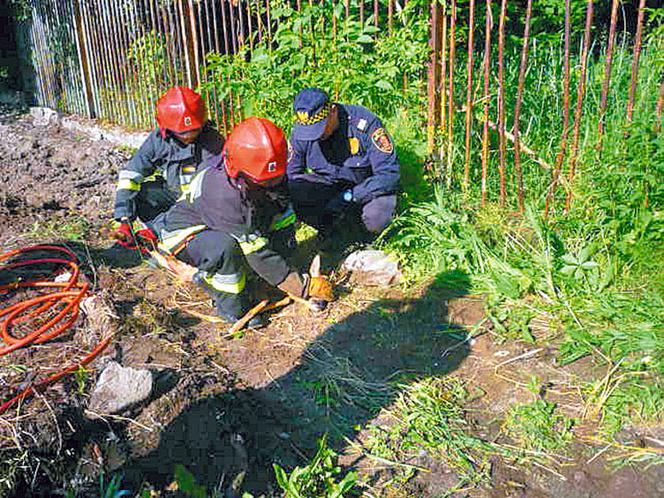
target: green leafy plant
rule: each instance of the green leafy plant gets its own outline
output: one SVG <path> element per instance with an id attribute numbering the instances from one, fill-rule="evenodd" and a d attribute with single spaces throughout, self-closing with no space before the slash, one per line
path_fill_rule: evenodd
<path id="1" fill-rule="evenodd" d="M 356 484 L 357 476 L 356 472 L 350 472 L 340 479 L 341 469 L 337 464 L 337 454 L 327 446 L 327 435 L 319 439 L 317 452 L 311 461 L 304 467 L 297 467 L 291 471 L 290 476 L 279 464 L 273 464 L 277 483 L 285 493 L 285 498 L 342 498 L 350 496 Z"/>

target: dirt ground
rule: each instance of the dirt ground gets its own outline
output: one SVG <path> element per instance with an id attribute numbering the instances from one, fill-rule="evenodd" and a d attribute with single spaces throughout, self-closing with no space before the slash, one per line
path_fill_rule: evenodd
<path id="1" fill-rule="evenodd" d="M 280 496 L 273 478 L 272 462 L 289 468 L 306 463 L 315 452 L 318 438 L 327 433 L 347 468 L 360 469 L 368 496 L 441 497 L 454 482 L 454 471 L 424 456 L 417 464 L 429 468 L 400 489 L 385 485 L 391 473 L 356 450 L 371 422 L 399 396 L 399 383 L 425 377 L 455 375 L 482 394 L 472 401 L 470 428 L 487 441 L 500 439 L 501 414 L 515 402 L 533 400 L 525 385 L 532 374 L 547 380 L 547 399 L 562 401 L 570 416 L 580 417 L 584 408 L 582 396 L 570 386 L 596 367 L 580 361 L 566 369 L 555 366 L 553 350 L 519 343 L 497 344 L 484 320 L 484 304 L 481 297 L 467 295 L 467 289 L 444 286 L 445 275 L 415 289 L 360 288 L 335 274 L 340 300 L 316 316 L 296 304 L 271 312 L 269 327 L 237 337 L 225 337 L 225 328 L 188 314 L 188 308 L 212 314 L 203 294 L 146 265 L 136 253 L 115 246 L 100 235 L 111 214 L 117 172 L 129 153 L 56 127 L 35 127 L 30 117 L 4 108 L 0 114 L 0 247 L 2 251 L 39 242 L 64 242 L 79 255 L 94 291 L 106 295 L 113 304 L 118 332 L 114 341 L 83 378 L 68 379 L 27 402 L 22 417 L 0 420 L 0 451 L 5 465 L 0 467 L 0 496 L 62 496 L 65 489 L 76 490 L 80 496 L 98 496 L 98 473 L 121 474 L 123 487 L 135 491 L 147 483 L 162 496 L 177 496 L 168 491 L 176 464 L 184 464 L 200 484 L 225 496 L 241 496 L 241 490 L 265 497 Z M 453 496 L 492 497 L 621 497 L 642 498 L 664 496 L 664 468 L 628 466 L 614 472 L 603 455 L 594 458 L 589 446 L 579 444 L 572 457 L 542 468 L 495 460 L 490 485 L 464 491 Z M 156 388 L 148 401 L 118 416 L 92 421 L 84 416 L 87 400 L 100 370 L 109 359 L 152 372 Z M 31 364 L 33 352 L 0 361 L 1 369 L 24 375 L 23 384 L 36 374 L 9 368 L 12 364 Z M 337 386 L 342 394 L 338 402 L 321 395 L 321 386 Z M 476 327 L 480 335 L 471 341 L 465 340 L 465 332 Z M 253 294 L 264 298 L 265 288 L 253 281 Z M 459 334 L 442 333 L 452 326 L 458 328 Z"/>

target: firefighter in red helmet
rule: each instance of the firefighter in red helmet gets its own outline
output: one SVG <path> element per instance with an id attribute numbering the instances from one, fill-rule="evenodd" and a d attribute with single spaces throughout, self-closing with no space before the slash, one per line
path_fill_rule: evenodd
<path id="1" fill-rule="evenodd" d="M 289 248 L 295 222 L 295 215 L 290 204 L 285 178 L 288 150 L 287 142 L 282 130 L 267 119 L 252 117 L 239 124 L 228 137 L 222 153 L 222 164 L 204 169 L 195 176 L 186 195 L 167 212 L 157 217 L 152 226 L 160 238 L 160 249 L 199 269 L 191 279 L 203 287 L 214 300 L 218 315 L 230 322 L 236 322 L 249 308 L 244 292 L 246 277 L 243 270 L 244 262 L 268 283 L 292 294 L 308 298 L 310 276 L 300 274 L 289 266 L 284 256 Z M 255 327 L 262 325 L 262 320 L 257 316 L 248 325 Z"/>
<path id="2" fill-rule="evenodd" d="M 131 224 L 137 218 L 144 222 L 149 222 L 159 214 L 168 210 L 187 189 L 195 174 L 208 166 L 220 165 L 223 145 L 223 138 L 208 120 L 205 105 L 200 95 L 189 88 L 176 86 L 169 89 L 157 102 L 156 117 L 158 128 L 151 133 L 136 153 L 119 173 L 114 212 L 114 218 L 118 223 L 114 237 L 126 246 L 134 246 L 134 235 L 155 239 L 149 230 L 133 231 Z"/>

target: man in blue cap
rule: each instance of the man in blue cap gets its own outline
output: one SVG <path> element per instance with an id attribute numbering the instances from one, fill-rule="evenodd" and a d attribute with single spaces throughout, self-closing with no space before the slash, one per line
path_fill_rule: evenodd
<path id="1" fill-rule="evenodd" d="M 370 111 L 362 106 L 333 103 L 322 89 L 308 88 L 299 92 L 294 99 L 295 122 L 291 136 L 287 172 L 293 205 L 298 218 L 317 229 L 324 240 L 331 235 L 332 230 L 345 215 L 357 215 L 364 229 L 371 234 L 378 234 L 388 225 L 394 216 L 400 173 L 399 163 L 392 140 L 378 118 Z"/>

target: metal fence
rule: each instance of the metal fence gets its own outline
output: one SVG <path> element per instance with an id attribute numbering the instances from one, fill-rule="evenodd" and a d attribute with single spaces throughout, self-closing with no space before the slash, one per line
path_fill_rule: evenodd
<path id="1" fill-rule="evenodd" d="M 271 0 L 30 0 L 32 12 L 29 28 L 38 104 L 137 128 L 153 126 L 154 101 L 170 86 L 180 84 L 195 88 L 206 80 L 206 55 L 212 52 L 223 54 L 235 53 L 245 45 L 271 38 L 279 20 L 271 16 Z M 391 26 L 396 0 L 343 1 L 346 15 L 357 16 L 362 22 L 371 15 L 377 24 L 380 18 Z M 214 117 L 223 129 L 232 124 L 233 118 L 225 116 L 227 104 L 211 95 L 208 103 Z M 297 0 L 291 3 L 298 9 L 303 8 L 303 1 Z M 314 0 L 303 0 L 311 5 Z"/>
<path id="2" fill-rule="evenodd" d="M 249 44 L 271 41 L 281 19 L 274 12 L 275 0 L 30 0 L 32 12 L 29 28 L 38 104 L 135 128 L 148 128 L 154 125 L 154 102 L 170 85 L 179 84 L 195 87 L 206 82 L 208 53 L 233 54 Z M 488 196 L 490 129 L 497 131 L 498 147 L 499 203 L 505 206 L 507 195 L 508 142 L 513 147 L 513 167 L 519 210 L 524 210 L 523 155 L 527 155 L 552 172 L 546 204 L 546 213 L 561 182 L 569 185 L 574 181 L 586 87 L 586 68 L 593 35 L 607 40 L 599 117 L 599 148 L 604 130 L 603 116 L 607 109 L 618 10 L 622 0 L 604 0 L 612 6 L 608 33 L 592 33 L 594 0 L 587 0 L 584 33 L 577 58 L 580 77 L 570 78 L 572 42 L 570 0 L 565 0 L 563 118 L 560 148 L 553 165 L 543 162 L 521 140 L 520 120 L 528 58 L 530 28 L 533 0 L 463 0 L 464 20 L 458 20 L 459 0 L 430 1 L 430 59 L 426 86 L 428 150 L 446 169 L 445 179 L 451 182 L 453 162 L 460 162 L 452 148 L 464 122 L 462 188 L 467 188 L 471 178 L 471 154 L 481 153 L 482 203 Z M 506 122 L 504 69 L 506 20 L 516 6 L 524 7 L 523 42 L 512 124 Z M 373 22 L 382 28 L 379 36 L 389 36 L 396 13 L 405 6 L 407 0 L 316 0 L 339 7 L 343 15 Z M 638 81 L 646 0 L 638 0 L 631 79 L 626 114 L 631 121 Z M 210 113 L 224 132 L 242 117 L 239 96 L 228 95 L 225 100 L 207 94 Z M 660 117 L 664 106 L 664 81 L 658 96 L 656 111 Z M 295 0 L 288 3 L 299 11 L 315 0 Z M 481 139 L 473 140 L 473 128 L 481 127 Z M 476 16 L 486 20 L 484 27 L 476 24 Z M 336 16 L 326 26 L 335 31 Z M 497 110 L 489 105 L 496 94 Z M 571 200 L 571 189 L 567 189 L 567 208 Z M 465 88 L 459 88 L 459 81 L 465 81 Z M 571 89 L 570 80 L 579 82 Z M 568 166 L 563 176 L 563 162 Z"/>

